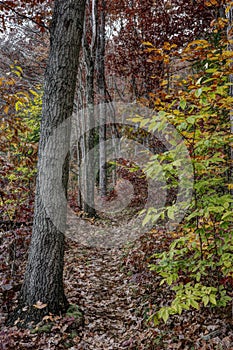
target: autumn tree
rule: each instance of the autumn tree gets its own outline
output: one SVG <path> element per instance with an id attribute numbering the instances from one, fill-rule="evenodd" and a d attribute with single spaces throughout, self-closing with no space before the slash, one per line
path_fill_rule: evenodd
<path id="1" fill-rule="evenodd" d="M 151 0 L 140 1 L 136 0 L 122 0 L 120 4 L 111 1 L 107 1 L 108 14 L 107 23 L 111 28 L 112 38 L 107 43 L 106 58 L 107 74 L 115 80 L 115 88 L 119 93 L 119 97 L 123 100 L 127 100 L 124 90 L 128 91 L 131 101 L 142 96 L 148 98 L 150 92 L 154 92 L 159 90 L 159 81 L 167 71 L 167 66 L 164 66 L 163 61 L 158 59 L 155 63 L 150 61 L 149 55 L 145 53 L 143 42 L 149 42 L 158 48 L 162 48 L 165 42 L 182 47 L 185 43 L 198 38 L 202 38 L 209 33 L 207 29 L 210 23 L 215 17 L 215 12 L 211 6 L 207 6 L 205 0 L 197 1 L 178 0 L 172 1 L 159 0 L 155 2 Z M 127 89 L 123 89 L 125 84 L 127 84 Z"/>
<path id="2" fill-rule="evenodd" d="M 33 321 L 39 321 L 44 315 L 49 313 L 58 314 L 66 310 L 68 303 L 64 293 L 63 283 L 64 234 L 66 218 L 66 203 L 61 204 L 57 211 L 61 225 L 57 225 L 51 217 L 43 197 L 46 195 L 41 178 L 51 176 L 47 168 L 48 164 L 53 164 L 56 171 L 59 167 L 58 161 L 60 148 L 69 149 L 69 123 L 65 123 L 72 114 L 78 66 L 78 60 L 81 43 L 85 5 L 85 0 L 56 0 L 50 30 L 50 50 L 45 77 L 43 106 L 39 150 L 38 172 L 33 230 L 29 252 L 29 256 L 23 283 L 19 298 L 19 306 L 10 318 L 8 323 L 13 323 L 17 320 L 27 323 Z M 66 153 L 64 163 L 60 172 L 62 185 L 66 194 L 67 188 L 69 161 L 69 157 Z M 68 125 L 65 129 L 47 151 L 46 147 L 50 136 L 56 134 L 56 129 L 64 124 Z M 50 191 L 51 199 L 56 197 L 56 176 L 46 180 L 51 181 Z"/>
<path id="3" fill-rule="evenodd" d="M 32 0 L 30 9 L 25 7 L 21 1 L 0 1 L 0 8 L 0 96 L 1 130 L 2 134 L 1 141 L 1 167 L 2 171 L 1 184 L 1 198 L 0 202 L 1 210 L 0 219 L 2 224 L 8 227 L 18 226 L 23 223 L 27 225 L 32 223 L 34 197 L 35 165 L 37 157 L 39 126 L 41 115 L 41 96 L 44 72 L 48 55 L 49 33 L 47 25 L 39 23 L 38 16 L 46 17 L 46 24 L 50 18 L 51 7 L 48 1 L 44 0 L 39 3 Z"/>
<path id="4" fill-rule="evenodd" d="M 183 74 L 173 74 L 173 85 L 168 85 L 168 80 L 162 80 L 160 98 L 155 95 L 155 102 L 158 113 L 164 121 L 173 124 L 182 136 L 192 160 L 193 172 L 193 194 L 191 203 L 185 213 L 186 215 L 177 230 L 179 237 L 174 240 L 167 251 L 153 255 L 155 263 L 150 264 L 150 268 L 161 276 L 161 284 L 166 282 L 174 292 L 174 297 L 170 305 L 163 306 L 151 316 L 157 324 L 162 318 L 166 323 L 169 316 L 193 308 L 197 309 L 204 307 L 215 306 L 225 308 L 225 312 L 231 313 L 233 276 L 232 254 L 233 250 L 232 231 L 232 197 L 231 158 L 232 126 L 231 122 L 232 106 L 231 84 L 233 52 L 229 48 L 229 31 L 227 39 L 226 29 L 229 24 L 220 5 L 216 14 L 216 19 L 211 22 L 208 39 L 195 40 L 186 45 L 181 52 L 171 47 L 169 55 L 163 52 L 162 58 L 165 64 L 179 61 L 183 67 Z M 156 209 L 156 213 L 151 215 L 148 210 L 147 219 L 157 221 L 165 212 L 170 220 L 177 220 L 179 208 L 174 200 L 171 206 Z M 167 161 L 177 165 L 174 155 L 166 153 L 155 155 L 161 162 Z M 153 159 L 148 165 L 147 169 L 152 176 L 157 176 L 157 169 Z M 155 123 L 156 119 L 152 118 L 151 122 L 153 132 L 162 126 L 160 122 Z M 159 53 L 159 49 L 148 44 L 150 53 L 154 52 L 155 60 Z M 167 176 L 174 179 L 177 175 L 171 165 Z M 216 2 L 212 1 L 209 4 L 214 6 Z M 187 184 L 182 188 L 186 190 Z"/>
<path id="5" fill-rule="evenodd" d="M 0 46 L 0 70 L 2 77 L 9 71 L 9 67 L 16 65 L 22 67 L 22 78 L 20 83 L 15 85 L 16 89 L 20 84 L 20 89 L 24 88 L 25 89 L 34 88 L 38 84 L 42 84 L 44 72 L 46 65 L 46 60 L 48 55 L 49 39 L 49 22 L 51 19 L 51 15 L 53 0 L 32 1 L 28 2 L 28 6 L 25 6 L 25 2 L 19 1 L 12 1 L 0 1 L 0 35 L 1 39 Z"/>

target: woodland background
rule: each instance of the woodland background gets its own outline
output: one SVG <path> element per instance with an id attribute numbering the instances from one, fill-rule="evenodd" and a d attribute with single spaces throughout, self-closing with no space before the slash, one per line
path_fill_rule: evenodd
<path id="1" fill-rule="evenodd" d="M 1 171 L 0 188 L 1 256 L 1 337 L 3 349 L 67 349 L 231 349 L 233 345 L 232 321 L 233 253 L 232 220 L 232 135 L 233 131 L 232 112 L 232 2 L 216 0 L 184 1 L 129 1 L 87 0 L 76 93 L 74 103 L 77 110 L 104 102 L 136 102 L 159 113 L 161 120 L 138 118 L 138 130 L 111 125 L 94 131 L 81 140 L 71 159 L 68 195 L 70 205 L 78 217 L 104 227 L 117 226 L 143 209 L 147 198 L 147 177 L 154 179 L 159 174 L 154 161 L 159 161 L 166 178 L 166 187 L 169 197 L 163 208 L 149 210 L 143 223 L 152 222 L 153 228 L 134 242 L 118 250 L 104 250 L 82 246 L 74 241 L 75 231 L 66 238 L 64 284 L 71 306 L 65 316 L 46 315 L 40 325 L 30 329 L 19 329 L 16 324 L 8 328 L 5 323 L 17 303 L 18 293 L 21 288 L 33 223 L 36 170 L 44 79 L 49 47 L 49 29 L 52 13 L 53 1 L 45 0 L 31 1 L 0 1 L 1 19 L 0 72 L 1 128 L 0 151 Z M 177 174 L 179 164 L 172 153 L 167 151 L 141 130 L 146 124 L 151 132 L 163 129 L 165 121 L 169 121 L 183 137 L 192 161 L 194 172 L 194 185 L 192 201 L 184 219 L 174 232 L 166 230 L 166 220 L 176 218 L 176 196 L 179 185 Z M 77 170 L 80 162 L 90 148 L 102 140 L 113 139 L 116 135 L 138 141 L 154 151 L 154 155 L 144 169 L 139 169 L 133 161 L 122 159 L 100 166 L 97 179 L 86 169 L 82 176 Z M 97 212 L 83 200 L 79 190 L 82 183 L 92 187 L 90 203 L 94 198 L 94 185 L 109 204 L 116 197 L 123 178 L 130 181 L 134 188 L 134 197 L 124 212 L 114 219 Z M 79 325 L 79 307 L 84 313 L 85 321 Z M 105 159 L 105 149 L 100 148 L 100 159 Z M 80 131 L 84 121 L 80 119 Z"/>

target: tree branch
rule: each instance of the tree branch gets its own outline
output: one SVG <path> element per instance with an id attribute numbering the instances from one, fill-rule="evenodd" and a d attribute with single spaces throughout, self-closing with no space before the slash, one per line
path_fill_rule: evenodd
<path id="1" fill-rule="evenodd" d="M 2 1 L 0 1 L 0 5 L 4 6 L 6 9 L 10 10 L 18 16 L 22 18 L 26 19 L 47 30 L 49 30 L 49 27 L 42 23 L 38 22 L 32 18 L 26 15 L 21 13 L 10 6 L 6 4 Z"/>

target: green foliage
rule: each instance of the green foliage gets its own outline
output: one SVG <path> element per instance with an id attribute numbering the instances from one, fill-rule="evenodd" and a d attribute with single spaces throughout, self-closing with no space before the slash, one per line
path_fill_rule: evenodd
<path id="1" fill-rule="evenodd" d="M 42 102 L 40 88 L 28 91 L 17 91 L 15 74 L 20 78 L 21 69 L 17 65 L 13 70 L 8 79 L 4 78 L 0 79 L 0 95 L 3 102 L 0 111 L 2 117 L 0 126 L 1 136 L 0 144 L 1 148 L 0 160 L 1 166 L 1 182 L 0 180 L 1 189 L 0 193 L 1 217 L 2 221 L 12 220 L 21 221 L 31 221 L 32 217 L 33 208 L 35 169 L 37 158 L 37 153 L 39 134 L 39 128 Z"/>
<path id="2" fill-rule="evenodd" d="M 52 329 L 52 324 L 50 323 L 46 323 L 48 324 L 44 324 L 40 326 L 30 330 L 31 335 L 32 334 L 43 333 L 50 333 Z"/>
<path id="3" fill-rule="evenodd" d="M 83 316 L 82 312 L 81 312 L 79 307 L 77 306 L 79 305 L 71 304 L 68 309 L 66 313 L 66 316 L 73 317 L 77 319 L 82 318 Z"/>
<path id="4" fill-rule="evenodd" d="M 189 44 L 183 51 L 183 60 L 179 60 L 179 64 L 185 64 L 191 61 L 195 62 L 183 76 L 171 76 L 161 83 L 161 97 L 155 96 L 155 104 L 161 118 L 158 122 L 155 116 L 149 123 L 150 130 L 163 130 L 167 122 L 173 124 L 183 137 L 191 157 L 194 171 L 194 179 L 193 198 L 180 233 L 180 238 L 176 239 L 170 246 L 169 251 L 153 255 L 154 262 L 150 265 L 150 269 L 157 272 L 161 277 L 161 284 L 166 283 L 170 286 L 174 293 L 174 298 L 170 305 L 161 308 L 151 317 L 157 324 L 161 318 L 165 323 L 170 315 L 194 308 L 213 306 L 222 307 L 226 306 L 231 299 L 229 295 L 229 287 L 233 288 L 233 257 L 232 204 L 230 170 L 231 165 L 230 148 L 233 139 L 230 129 L 230 115 L 233 103 L 233 97 L 229 95 L 229 76 L 233 73 L 232 66 L 233 52 L 227 50 L 227 46 L 221 38 L 215 35 L 215 40 L 197 40 Z M 167 152 L 153 156 L 146 170 L 148 176 L 156 178 L 161 171 L 174 187 L 178 185 L 176 175 L 177 158 L 171 152 Z M 144 222 L 155 221 L 167 215 L 169 219 L 174 219 L 176 215 L 176 203 L 166 208 L 149 209 Z M 179 52 L 171 52 L 169 60 L 165 56 L 164 64 L 177 60 Z M 160 170 L 156 165 L 155 159 L 161 163 Z"/>
<path id="5" fill-rule="evenodd" d="M 38 143 L 39 141 L 40 125 L 42 110 L 42 92 L 39 86 L 36 90 L 30 90 L 31 97 L 28 102 L 27 105 L 23 105 L 19 110 L 19 114 L 25 124 L 29 129 L 29 132 L 24 136 L 26 141 L 29 142 L 34 143 Z"/>

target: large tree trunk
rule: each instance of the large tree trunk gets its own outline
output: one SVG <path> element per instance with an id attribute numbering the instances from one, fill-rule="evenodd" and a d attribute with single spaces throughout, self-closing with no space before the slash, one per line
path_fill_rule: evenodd
<path id="1" fill-rule="evenodd" d="M 72 114 L 78 64 L 78 60 L 81 43 L 85 4 L 85 0 L 56 0 L 51 27 L 50 51 L 45 78 L 43 108 L 39 149 L 38 172 L 33 230 L 27 265 L 23 285 L 20 293 L 19 306 L 10 318 L 9 323 L 13 323 L 16 319 L 20 319 L 25 324 L 31 321 L 38 322 L 44 315 L 49 313 L 58 314 L 64 312 L 68 305 L 64 292 L 63 283 L 64 236 L 66 217 L 66 200 L 62 203 L 58 203 L 57 212 L 58 221 L 52 218 L 45 203 L 44 196 L 51 196 L 51 201 L 59 195 L 56 191 L 56 182 L 59 174 L 64 191 L 64 200 L 66 197 L 68 176 L 70 132 L 68 122 L 63 132 L 61 128 L 58 136 L 63 140 L 56 139 L 47 149 L 46 143 L 52 135 L 56 135 L 56 131 Z M 47 182 L 53 184 L 49 189 L 50 193 L 43 193 L 41 179 L 44 175 L 48 177 Z M 59 153 L 65 150 L 63 168 L 59 169 Z M 58 169 L 58 174 L 47 170 L 52 162 L 54 169 Z M 45 304 L 45 308 L 34 307 L 39 302 Z"/>

